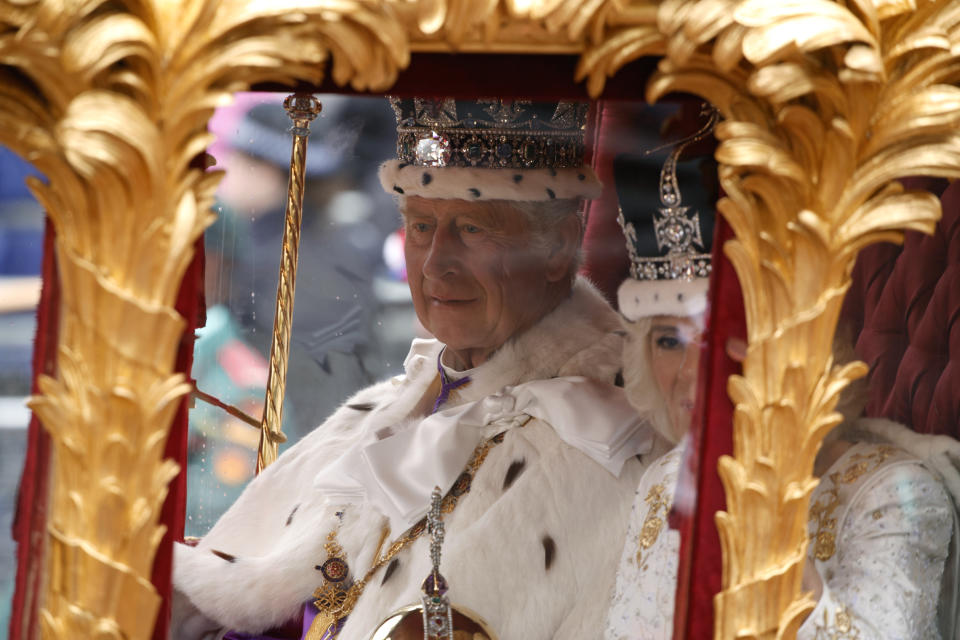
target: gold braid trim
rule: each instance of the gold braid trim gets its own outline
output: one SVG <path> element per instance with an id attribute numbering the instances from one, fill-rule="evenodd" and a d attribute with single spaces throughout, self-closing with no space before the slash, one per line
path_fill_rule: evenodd
<path id="1" fill-rule="evenodd" d="M 836 472 L 828 476 L 835 486 L 824 492 L 809 509 L 809 521 L 817 523 L 817 531 L 809 536 L 814 549 L 814 556 L 817 560 L 825 561 L 831 558 L 836 550 L 836 536 L 837 520 L 834 513 L 840 507 L 839 488 L 840 483 L 851 484 L 865 474 L 875 469 L 894 453 L 895 449 L 889 446 L 882 446 L 877 450 L 868 454 L 855 453 L 849 460 L 853 463 L 841 472 Z M 874 520 L 883 516 L 878 512 L 873 513 Z"/>
<path id="2" fill-rule="evenodd" d="M 346 618 L 352 611 L 367 584 L 379 570 L 411 543 L 419 538 L 426 530 L 426 518 L 422 518 L 388 547 L 385 553 L 379 554 L 390 532 L 389 526 L 385 526 L 371 567 L 362 578 L 356 581 L 348 588 L 344 589 L 341 585 L 327 581 L 314 594 L 314 604 L 319 611 L 308 632 L 305 640 L 321 640 L 328 629 Z M 442 501 L 441 508 L 444 513 L 452 513 L 461 497 L 468 493 L 473 479 L 491 449 L 503 441 L 505 433 L 501 432 L 476 447 L 464 471 L 457 479 Z M 331 549 L 336 549 L 337 555 L 342 554 L 342 547 L 335 541 L 336 529 L 328 534 L 327 551 L 332 554 Z M 531 418 L 529 416 L 519 427 L 525 426 Z M 335 634 L 329 638 L 336 638 Z"/>

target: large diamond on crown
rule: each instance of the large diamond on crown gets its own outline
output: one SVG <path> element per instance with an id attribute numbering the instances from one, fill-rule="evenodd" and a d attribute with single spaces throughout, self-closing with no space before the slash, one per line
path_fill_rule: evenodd
<path id="1" fill-rule="evenodd" d="M 431 131 L 429 135 L 424 136 L 419 139 L 416 146 L 415 153 L 418 164 L 425 166 L 441 167 L 445 166 L 450 162 L 451 156 L 451 145 L 448 137 L 435 131 Z"/>
<path id="2" fill-rule="evenodd" d="M 661 251 L 666 249 L 668 256 L 692 253 L 694 243 L 702 248 L 702 241 L 699 220 L 695 213 L 691 215 L 687 214 L 689 207 L 666 207 L 660 209 L 660 215 L 654 218 L 654 230 L 658 246 Z"/>

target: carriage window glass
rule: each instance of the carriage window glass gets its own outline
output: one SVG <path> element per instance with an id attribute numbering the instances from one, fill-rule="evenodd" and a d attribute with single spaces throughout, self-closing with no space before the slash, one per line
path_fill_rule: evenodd
<path id="1" fill-rule="evenodd" d="M 319 424 L 355 391 L 399 372 L 410 341 L 417 329 L 404 276 L 398 212 L 392 198 L 383 191 L 377 178 L 377 166 L 395 152 L 395 116 L 383 98 L 320 95 L 322 112 L 312 123 L 308 145 L 296 293 L 282 427 L 288 439 L 281 452 Z M 228 171 L 217 192 L 216 221 L 205 233 L 207 318 L 195 347 L 193 373 L 198 391 L 259 420 L 262 415 L 274 317 L 291 151 L 291 120 L 282 106 L 283 94 L 240 94 L 233 105 L 218 110 L 209 127 L 218 140 L 210 150 L 218 167 Z M 203 535 L 254 475 L 259 430 L 233 414 L 196 398 L 190 414 L 186 535 Z"/>
<path id="2" fill-rule="evenodd" d="M 643 477 L 636 491 L 638 505 L 654 509 L 632 516 L 626 545 L 613 554 L 624 558 L 617 585 L 628 608 L 635 605 L 632 595 L 644 590 L 628 567 L 637 553 L 649 554 L 654 563 L 671 564 L 678 553 L 678 534 L 664 524 L 651 538 L 650 520 L 666 523 L 697 392 L 698 357 L 704 329 L 716 189 L 711 158 L 712 116 L 698 107 L 650 106 L 626 103 L 591 104 L 595 116 L 592 165 L 598 176 L 589 198 L 579 203 L 586 238 L 580 271 L 619 312 L 614 329 L 628 335 L 619 383 L 654 432 L 649 453 L 666 475 Z M 497 165 L 498 158 L 537 161 L 559 151 L 536 147 L 536 140 L 431 134 L 424 144 L 398 136 L 394 111 L 385 99 L 319 96 L 323 111 L 312 124 L 308 147 L 294 317 L 283 419 L 287 447 L 305 436 L 356 390 L 400 372 L 412 337 L 427 335 L 415 316 L 404 271 L 404 253 L 395 193 L 385 192 L 376 173 L 381 162 L 405 154 Z M 255 425 L 262 415 L 273 326 L 291 147 L 290 120 L 281 105 L 283 95 L 247 94 L 217 113 L 210 127 L 219 139 L 210 152 L 228 174 L 218 190 L 216 223 L 205 233 L 207 325 L 198 331 L 193 372 L 198 391 L 190 417 L 186 535 L 202 536 L 254 476 L 259 432 Z M 492 100 L 479 117 L 498 118 L 508 128 L 532 107 L 521 101 Z M 455 104 L 425 100 L 416 103 L 416 116 L 443 122 Z M 512 173 L 509 189 L 529 196 L 537 212 L 550 208 L 535 200 L 552 190 L 520 183 Z M 593 177 L 570 169 L 570 191 L 579 194 Z M 659 502 L 647 500 L 648 492 L 669 483 Z M 672 606 L 664 601 L 659 623 L 670 623 Z M 561 122 L 570 106 L 561 102 L 551 113 Z M 229 413 L 207 400 L 232 407 Z"/>

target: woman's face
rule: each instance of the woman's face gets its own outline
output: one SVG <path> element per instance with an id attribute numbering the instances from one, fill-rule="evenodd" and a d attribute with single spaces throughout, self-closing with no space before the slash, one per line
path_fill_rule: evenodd
<path id="1" fill-rule="evenodd" d="M 650 331 L 648 335 L 650 360 L 654 378 L 666 406 L 671 428 L 677 442 L 685 435 L 690 427 L 692 413 L 696 396 L 698 363 L 703 333 L 701 317 L 657 316 L 652 319 Z"/>

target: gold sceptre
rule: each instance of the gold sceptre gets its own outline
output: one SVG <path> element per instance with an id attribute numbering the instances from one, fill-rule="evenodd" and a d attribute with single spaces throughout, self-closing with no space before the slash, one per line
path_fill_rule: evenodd
<path id="1" fill-rule="evenodd" d="M 319 114 L 322 108 L 318 99 L 311 94 L 295 93 L 286 98 L 283 105 L 293 123 L 291 130 L 293 140 L 278 283 L 274 323 L 272 335 L 269 370 L 259 444 L 256 470 L 258 474 L 277 459 L 278 445 L 286 440 L 281 428 L 292 324 L 292 316 L 301 226 L 307 142 L 310 124 Z"/>

